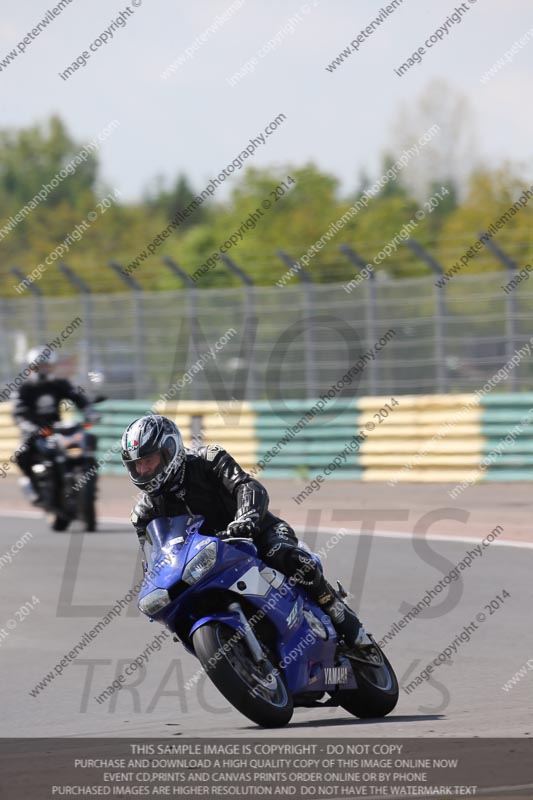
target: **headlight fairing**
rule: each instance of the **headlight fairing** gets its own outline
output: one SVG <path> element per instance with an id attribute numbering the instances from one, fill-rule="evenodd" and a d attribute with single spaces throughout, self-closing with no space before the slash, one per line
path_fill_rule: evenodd
<path id="1" fill-rule="evenodd" d="M 153 616 L 167 606 L 171 601 L 169 593 L 166 589 L 159 588 L 152 591 L 139 600 L 138 606 L 141 612 L 149 616 Z"/>
<path id="2" fill-rule="evenodd" d="M 194 584 L 204 576 L 215 564 L 217 556 L 217 543 L 213 541 L 208 544 L 188 562 L 183 572 L 182 580 L 190 585 Z"/>

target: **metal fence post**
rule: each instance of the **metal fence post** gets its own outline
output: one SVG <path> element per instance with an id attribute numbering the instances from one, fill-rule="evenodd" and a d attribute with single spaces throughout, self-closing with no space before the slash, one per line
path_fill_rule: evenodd
<path id="1" fill-rule="evenodd" d="M 14 327 L 9 324 L 10 301 L 5 298 L 0 298 L 0 332 L 1 340 L 4 344 L 0 352 L 0 376 L 9 375 L 11 363 L 9 350 L 6 344 L 9 341 L 8 336 L 8 332 Z M 14 305 L 12 301 L 10 305 Z"/>
<path id="2" fill-rule="evenodd" d="M 110 261 L 109 265 L 113 270 L 134 292 L 135 320 L 135 375 L 134 382 L 136 399 L 143 399 L 144 387 L 144 354 L 142 324 L 142 306 L 141 297 L 142 287 L 128 274 L 124 272 L 119 264 L 114 261 Z"/>
<path id="3" fill-rule="evenodd" d="M 375 284 L 375 274 L 373 270 L 369 272 L 367 297 L 368 301 L 366 305 L 366 336 L 368 348 L 373 348 L 376 341 L 376 314 L 377 306 Z M 352 247 L 346 244 L 341 244 L 339 249 L 351 262 L 355 266 L 360 270 L 367 268 L 367 263 L 358 255 Z M 378 390 L 379 368 L 377 359 L 370 362 L 368 370 L 369 378 L 369 390 L 371 395 L 378 395 Z"/>
<path id="4" fill-rule="evenodd" d="M 45 344 L 46 331 L 43 294 L 41 289 L 32 282 L 27 287 L 34 296 L 36 301 L 36 312 L 38 340 L 37 344 L 41 343 Z M 10 270 L 13 275 L 18 278 L 19 282 L 25 281 L 26 277 L 19 268 L 13 266 Z"/>
<path id="5" fill-rule="evenodd" d="M 505 291 L 505 305 L 506 357 L 507 362 L 513 356 L 516 348 L 517 333 L 516 328 L 516 320 L 518 311 L 517 298 L 513 290 L 509 294 Z M 508 271 L 509 275 L 519 269 L 519 265 L 509 256 L 494 242 L 489 238 L 486 243 L 488 248 L 504 265 Z M 510 373 L 510 378 L 509 380 L 511 391 L 517 391 L 521 388 L 518 378 L 517 369 L 513 369 Z M 479 237 L 485 237 L 487 233 L 478 233 Z"/>
<path id="6" fill-rule="evenodd" d="M 174 260 L 169 257 L 165 257 L 161 260 L 171 271 L 175 275 L 181 280 L 187 292 L 187 296 L 189 301 L 188 308 L 189 334 L 187 358 L 187 365 L 192 362 L 194 355 L 199 358 L 200 352 L 198 331 L 197 306 L 197 290 L 195 282 L 190 277 Z M 191 395 L 193 400 L 199 400 L 198 381 L 193 381 L 191 385 Z M 174 360 L 173 371 L 173 376 L 176 376 L 177 368 L 178 353 L 176 349 Z"/>
<path id="7" fill-rule="evenodd" d="M 434 285 L 435 307 L 434 324 L 434 350 L 436 365 L 437 388 L 440 393 L 445 393 L 448 389 L 445 340 L 446 330 L 446 304 L 444 292 L 444 286 L 439 286 L 436 282 Z M 414 239 L 407 239 L 406 243 L 414 253 L 420 257 L 431 268 L 434 273 L 440 277 L 445 273 L 440 264 Z"/>
<path id="8" fill-rule="evenodd" d="M 66 264 L 60 263 L 57 267 L 62 273 L 81 293 L 84 312 L 84 320 L 86 334 L 83 340 L 83 367 L 80 371 L 84 379 L 93 368 L 92 357 L 92 337 L 93 333 L 92 304 L 91 291 L 87 283 L 82 279 Z"/>
<path id="9" fill-rule="evenodd" d="M 223 254 L 219 254 L 221 259 L 228 269 L 240 279 L 246 288 L 246 294 L 247 306 L 245 315 L 244 338 L 247 334 L 248 320 L 252 323 L 253 330 L 250 339 L 250 347 L 247 352 L 248 368 L 247 372 L 248 378 L 247 383 L 244 388 L 244 400 L 253 400 L 257 399 L 258 393 L 258 383 L 256 371 L 255 356 L 255 344 L 257 332 L 257 324 L 258 320 L 256 312 L 255 286 L 253 281 L 247 273 L 227 256 Z"/>
<path id="10" fill-rule="evenodd" d="M 303 302 L 304 335 L 305 359 L 306 391 L 308 399 L 314 399 L 318 397 L 318 386 L 316 364 L 316 352 L 312 322 L 313 314 L 312 310 L 313 306 L 313 301 L 312 292 L 313 282 L 310 273 L 299 265 L 296 261 L 283 250 L 278 250 L 277 254 L 289 268 L 298 267 L 298 276 L 303 286 L 302 298 Z"/>

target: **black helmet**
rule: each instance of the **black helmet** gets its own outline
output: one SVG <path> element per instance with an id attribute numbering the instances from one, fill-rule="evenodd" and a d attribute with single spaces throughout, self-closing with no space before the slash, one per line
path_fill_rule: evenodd
<path id="1" fill-rule="evenodd" d="M 181 435 L 176 425 L 166 417 L 159 415 L 149 415 L 136 420 L 129 425 L 122 436 L 121 449 L 121 458 L 133 483 L 151 496 L 159 495 L 165 487 L 169 488 L 174 483 L 178 489 L 183 483 L 186 455 Z"/>

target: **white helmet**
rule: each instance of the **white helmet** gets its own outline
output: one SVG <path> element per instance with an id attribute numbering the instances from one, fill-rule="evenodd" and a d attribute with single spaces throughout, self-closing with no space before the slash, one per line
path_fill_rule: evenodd
<path id="1" fill-rule="evenodd" d="M 46 372 L 47 370 L 57 364 L 57 354 L 47 346 L 39 346 L 29 350 L 26 356 L 26 361 L 29 367 L 39 372 L 40 368 L 44 367 Z"/>

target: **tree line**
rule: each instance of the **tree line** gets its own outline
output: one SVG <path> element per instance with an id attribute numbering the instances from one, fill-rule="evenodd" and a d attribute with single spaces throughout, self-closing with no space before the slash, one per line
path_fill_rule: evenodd
<path id="1" fill-rule="evenodd" d="M 414 237 L 446 270 L 464 254 L 482 231 L 503 214 L 529 186 L 519 165 L 508 163 L 493 167 L 474 162 L 458 176 L 455 163 L 441 158 L 455 132 L 444 133 L 445 140 L 429 144 L 423 160 L 404 169 L 363 204 L 367 189 L 394 163 L 394 148 L 384 154 L 374 174 L 357 175 L 347 192 L 338 177 L 322 170 L 315 164 L 287 164 L 270 168 L 248 168 L 233 177 L 228 198 L 207 197 L 179 169 L 170 184 L 159 178 L 138 202 L 124 202 L 100 174 L 97 153 L 91 154 L 45 195 L 46 199 L 20 216 L 20 211 L 83 149 L 83 142 L 75 140 L 56 115 L 43 124 L 24 129 L 0 131 L 0 244 L 3 252 L 0 286 L 1 296 L 19 296 L 14 287 L 20 282 L 10 271 L 16 265 L 22 274 L 39 274 L 38 285 L 44 295 L 61 295 L 76 291 L 57 268 L 64 261 L 96 292 L 124 291 L 125 286 L 118 274 L 107 267 L 110 260 L 125 268 L 135 262 L 135 280 L 148 291 L 174 289 L 180 284 L 161 259 L 169 256 L 191 277 L 216 253 L 224 252 L 247 272 L 256 284 L 274 286 L 291 266 L 278 253 L 282 251 L 296 262 L 305 255 L 306 269 L 315 283 L 350 281 L 355 267 L 339 249 L 340 244 L 350 244 L 365 263 L 371 264 L 378 280 L 388 276 L 404 278 L 428 274 L 428 267 L 404 241 Z M 533 245 L 533 199 L 511 218 L 497 236 L 497 243 L 522 269 L 528 261 Z M 198 289 L 236 285 L 240 280 L 220 261 L 196 282 Z M 465 273 L 490 272 L 504 268 L 489 248 L 483 248 L 469 263 Z M 300 279 L 295 269 L 293 281 Z"/>

